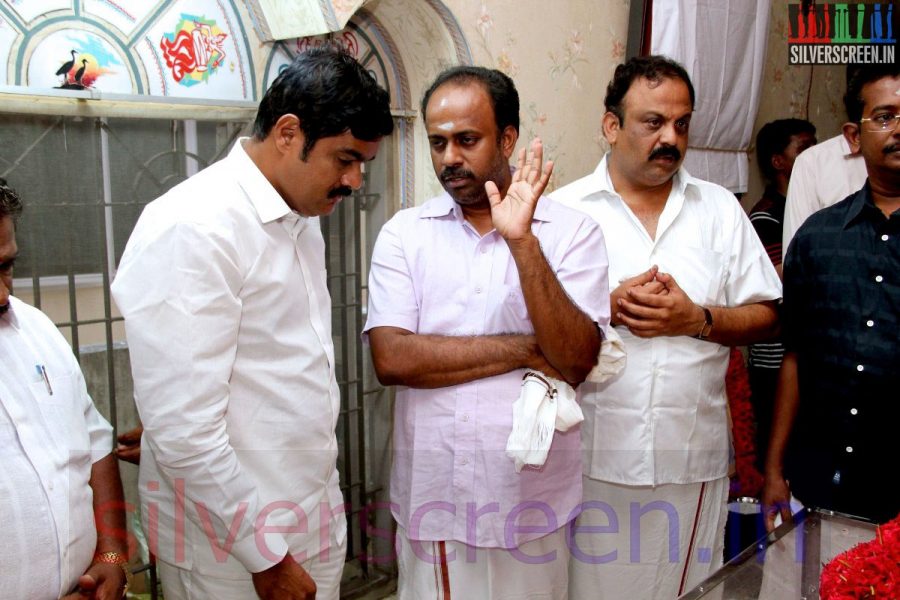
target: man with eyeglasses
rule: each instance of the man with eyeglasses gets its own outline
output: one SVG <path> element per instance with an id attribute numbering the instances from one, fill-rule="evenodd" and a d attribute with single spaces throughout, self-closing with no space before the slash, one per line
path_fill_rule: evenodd
<path id="1" fill-rule="evenodd" d="M 730 443 L 725 380 L 730 347 L 770 338 L 777 325 L 776 301 L 781 297 L 781 285 L 770 259 L 735 197 L 721 186 L 691 177 L 681 165 L 687 148 L 695 92 L 684 67 L 662 56 L 636 57 L 618 67 L 607 89 L 602 127 L 611 149 L 593 173 L 557 191 L 553 197 L 588 213 L 601 225 L 608 248 L 611 321 L 625 343 L 628 361 L 622 373 L 603 384 L 584 383 L 579 389 L 586 421 L 582 424 L 584 509 L 571 533 L 570 598 L 616 599 L 631 598 L 673 599 L 706 578 L 723 560 Z"/>
<path id="2" fill-rule="evenodd" d="M 788 250 L 784 266 L 783 338 L 786 352 L 781 370 L 763 495 L 768 527 L 773 529 L 775 516 L 790 519 L 789 501 L 791 493 L 802 503 L 883 522 L 895 517 L 900 509 L 898 496 L 885 490 L 885 477 L 896 454 L 895 429 L 900 414 L 897 391 L 900 386 L 900 154 L 900 70 L 896 64 L 863 66 L 852 76 L 844 99 L 850 121 L 842 127 L 849 146 L 863 156 L 869 177 L 864 187 L 844 200 L 811 216 L 799 230 Z"/>

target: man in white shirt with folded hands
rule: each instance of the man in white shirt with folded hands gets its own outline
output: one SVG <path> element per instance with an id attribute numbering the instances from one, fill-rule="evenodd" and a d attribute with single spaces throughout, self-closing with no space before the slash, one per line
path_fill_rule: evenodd
<path id="1" fill-rule="evenodd" d="M 778 276 L 736 198 L 722 187 L 693 178 L 681 166 L 686 149 L 695 92 L 683 67 L 663 56 L 637 57 L 618 67 L 606 93 L 603 132 L 612 147 L 595 172 L 557 191 L 552 197 L 588 213 L 602 226 L 608 249 L 611 320 L 624 341 L 628 361 L 623 372 L 603 384 L 582 384 L 584 471 L 584 510 L 573 527 L 570 566 L 571 598 L 617 599 L 630 598 L 673 599 L 705 578 L 722 562 L 728 488 L 729 438 L 725 379 L 730 347 L 767 338 L 777 327 L 776 301 L 782 293 Z"/>

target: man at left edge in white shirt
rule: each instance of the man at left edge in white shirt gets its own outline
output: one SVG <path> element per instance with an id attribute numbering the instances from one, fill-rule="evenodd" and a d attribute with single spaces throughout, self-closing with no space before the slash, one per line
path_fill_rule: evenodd
<path id="1" fill-rule="evenodd" d="M 274 81 L 261 101 L 251 137 L 240 139 L 225 158 L 178 185 L 145 208 L 129 240 L 111 290 L 125 320 L 137 406 L 143 426 L 139 484 L 145 530 L 157 560 L 166 599 L 337 599 L 346 545 L 346 519 L 338 482 L 336 426 L 340 405 L 331 332 L 331 303 L 326 285 L 324 243 L 317 217 L 331 213 L 338 202 L 362 185 L 362 163 L 374 159 L 382 137 L 393 131 L 388 94 L 360 64 L 341 50 L 325 47 L 302 52 Z"/>
<path id="2" fill-rule="evenodd" d="M 127 570 L 124 500 L 117 461 L 112 451 L 112 428 L 94 407 L 75 356 L 55 325 L 41 312 L 11 295 L 13 268 L 18 252 L 14 226 L 23 209 L 17 193 L 0 177 L 0 354 L 3 364 L 0 377 L 0 530 L 4 533 L 0 549 L 0 595 L 6 598 L 37 600 L 114 599 L 124 596 Z"/>

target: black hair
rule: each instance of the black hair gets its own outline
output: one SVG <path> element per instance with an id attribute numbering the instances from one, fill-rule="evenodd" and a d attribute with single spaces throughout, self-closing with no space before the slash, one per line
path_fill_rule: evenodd
<path id="1" fill-rule="evenodd" d="M 886 77 L 900 77 L 900 64 L 866 64 L 848 68 L 847 77 L 847 89 L 843 99 L 849 122 L 858 123 L 862 117 L 864 104 L 861 94 L 862 89 L 866 84 L 871 83 Z"/>
<path id="2" fill-rule="evenodd" d="M 260 103 L 253 127 L 253 137 L 260 141 L 266 138 L 279 118 L 286 114 L 292 114 L 298 117 L 305 141 L 301 158 L 305 160 L 315 143 L 321 138 L 339 135 L 348 131 L 359 140 L 373 141 L 390 134 L 393 129 L 388 92 L 379 86 L 374 77 L 346 52 L 331 45 L 324 45 L 301 53 L 273 82 Z"/>
<path id="3" fill-rule="evenodd" d="M 446 83 L 452 83 L 462 85 L 476 82 L 483 86 L 489 97 L 494 113 L 499 139 L 506 127 L 512 126 L 518 135 L 520 122 L 519 111 L 520 107 L 518 94 L 515 85 L 510 77 L 498 70 L 475 66 L 455 66 L 440 73 L 425 93 L 421 102 L 421 114 L 425 121 L 427 105 L 434 91 Z"/>
<path id="4" fill-rule="evenodd" d="M 624 121 L 624 111 L 622 103 L 625 96 L 635 80 L 639 78 L 644 78 L 657 84 L 664 78 L 680 79 L 686 84 L 688 89 L 692 109 L 695 102 L 695 92 L 689 76 L 685 69 L 678 63 L 667 57 L 659 55 L 634 57 L 616 67 L 613 78 L 608 85 L 604 102 L 606 110 L 615 114 L 621 125 Z"/>
<path id="5" fill-rule="evenodd" d="M 815 136 L 816 128 L 812 123 L 806 120 L 793 118 L 775 120 L 765 124 L 759 131 L 756 138 L 756 155 L 759 168 L 766 179 L 771 181 L 777 173 L 772 165 L 772 157 L 783 152 L 790 144 L 792 136 L 806 133 Z"/>
<path id="6" fill-rule="evenodd" d="M 15 190 L 9 186 L 7 182 L 4 178 L 0 177 L 0 219 L 10 216 L 15 224 L 22 212 L 23 208 L 19 197 Z"/>

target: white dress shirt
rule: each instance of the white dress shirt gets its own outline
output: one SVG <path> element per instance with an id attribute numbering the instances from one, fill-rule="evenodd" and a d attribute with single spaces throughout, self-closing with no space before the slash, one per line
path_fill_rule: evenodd
<path id="1" fill-rule="evenodd" d="M 0 355 L 3 365 L 0 371 L 0 531 L 4 532 L 0 550 L 0 597 L 36 600 L 54 600 L 71 591 L 93 559 L 97 538 L 93 509 L 93 495 L 89 482 L 93 464 L 111 453 L 112 447 L 112 428 L 96 410 L 87 392 L 82 373 L 70 347 L 53 323 L 38 310 L 11 296 L 9 311 L 0 317 Z"/>
<path id="2" fill-rule="evenodd" d="M 128 243 L 111 290 L 125 319 L 137 405 L 144 428 L 140 480 L 143 515 L 150 540 L 158 539 L 157 557 L 178 567 L 225 578 L 245 578 L 280 561 L 288 549 L 311 558 L 319 553 L 320 519 L 327 526 L 330 508 L 343 504 L 338 485 L 335 428 L 340 402 L 335 376 L 329 295 L 326 286 L 323 240 L 317 219 L 304 219 L 290 209 L 244 151 L 240 140 L 225 159 L 198 173 L 146 207 Z"/>
<path id="3" fill-rule="evenodd" d="M 797 230 L 810 215 L 821 209 L 834 204 L 862 188 L 867 178 L 865 162 L 861 154 L 852 154 L 849 144 L 842 133 L 803 151 L 795 160 L 791 174 L 786 199 L 782 237 L 782 256 L 786 255 L 789 244 Z"/>
<path id="4" fill-rule="evenodd" d="M 651 485 L 708 481 L 727 475 L 729 440 L 726 410 L 725 378 L 730 348 L 687 336 L 642 338 L 633 335 L 625 326 L 617 328 L 626 346 L 627 364 L 619 375 L 602 384 L 583 383 L 580 389 L 585 417 L 582 429 L 585 474 L 596 479 L 628 485 Z M 611 185 L 605 156 L 595 172 L 558 190 L 552 197 L 591 215 L 603 228 L 609 256 L 609 288 L 614 289 L 621 282 L 658 264 L 660 271 L 672 274 L 677 283 L 694 302 L 704 306 L 732 307 L 781 298 L 781 284 L 771 262 L 735 196 L 720 186 L 691 177 L 683 168 L 677 172 L 653 240 Z"/>

